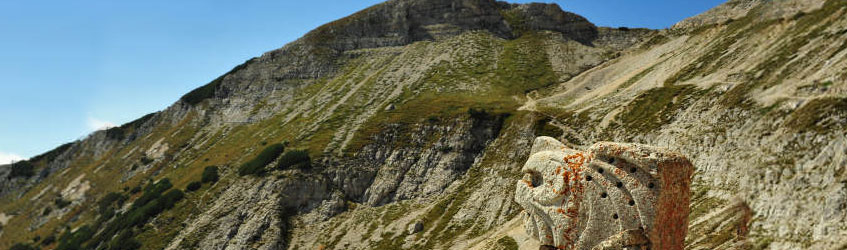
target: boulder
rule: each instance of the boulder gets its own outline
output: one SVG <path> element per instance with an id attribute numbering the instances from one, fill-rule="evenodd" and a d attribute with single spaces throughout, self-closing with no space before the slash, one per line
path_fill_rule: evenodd
<path id="1" fill-rule="evenodd" d="M 540 137 L 535 140 L 528 160 L 522 169 L 524 177 L 517 185 L 515 199 L 525 210 L 525 228 L 530 236 L 538 239 L 543 246 L 561 249 L 639 249 L 646 247 L 653 249 L 683 249 L 688 222 L 690 191 L 690 181 L 694 167 L 684 156 L 661 148 L 635 144 L 600 142 L 585 151 L 575 150 L 550 137 Z"/>

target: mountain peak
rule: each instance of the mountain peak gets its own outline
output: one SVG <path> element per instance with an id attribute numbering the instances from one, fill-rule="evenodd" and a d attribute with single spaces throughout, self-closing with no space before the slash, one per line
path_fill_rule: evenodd
<path id="1" fill-rule="evenodd" d="M 597 37 L 597 28 L 583 17 L 563 10 L 556 4 L 533 3 L 529 4 L 512 4 L 491 0 L 391 0 L 358 12 L 342 19 L 323 25 L 308 33 L 303 39 L 308 43 L 329 48 L 338 51 L 343 51 L 366 48 L 406 45 L 417 41 L 436 40 L 440 38 L 453 36 L 468 30 L 486 30 L 497 36 L 504 38 L 513 38 L 528 30 L 549 30 L 563 33 L 566 37 L 584 43 L 589 43 Z"/>

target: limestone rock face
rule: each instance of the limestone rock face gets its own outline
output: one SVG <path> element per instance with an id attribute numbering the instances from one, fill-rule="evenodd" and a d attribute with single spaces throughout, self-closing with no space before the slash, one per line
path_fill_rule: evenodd
<path id="1" fill-rule="evenodd" d="M 557 4 L 509 4 L 492 0 L 434 0 L 424 1 L 402 0 L 392 0 L 369 8 L 342 19 L 324 25 L 306 34 L 302 41 L 330 51 L 326 52 L 337 52 L 358 49 L 405 45 L 418 41 L 431 40 L 452 36 L 473 30 L 484 30 L 503 38 L 511 38 L 522 29 L 535 30 L 548 30 L 560 32 L 574 40 L 586 43 L 593 41 L 597 36 L 597 28 L 586 19 L 578 15 L 563 11 Z"/>
<path id="2" fill-rule="evenodd" d="M 659 148 L 636 144 L 626 144 L 602 142 L 594 145 L 586 151 L 573 150 L 551 137 L 538 137 L 533 144 L 530 156 L 523 168 L 524 177 L 517 185 L 515 199 L 525 210 L 525 227 L 529 235 L 538 239 L 542 245 L 563 249 L 639 249 L 644 246 L 656 249 L 682 249 L 687 228 L 690 179 L 694 168 L 684 156 Z"/>

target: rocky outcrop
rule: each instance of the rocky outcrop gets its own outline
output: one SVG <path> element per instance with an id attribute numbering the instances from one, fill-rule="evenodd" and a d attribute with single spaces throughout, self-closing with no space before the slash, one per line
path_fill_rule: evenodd
<path id="1" fill-rule="evenodd" d="M 509 4 L 492 0 L 434 0 L 424 1 L 402 0 L 391 0 L 364 10 L 345 18 L 324 25 L 306 34 L 302 40 L 321 48 L 329 49 L 336 53 L 358 49 L 407 45 L 417 41 L 432 40 L 456 35 L 473 30 L 484 30 L 503 38 L 513 38 L 523 30 L 547 30 L 560 32 L 577 41 L 588 43 L 597 37 L 596 27 L 581 16 L 563 11 L 556 4 Z"/>
<path id="2" fill-rule="evenodd" d="M 701 27 L 711 25 L 728 23 L 741 18 L 749 14 L 749 12 L 758 8 L 756 15 L 759 20 L 765 20 L 779 18 L 789 18 L 795 15 L 802 14 L 818 9 L 827 1 L 821 0 L 730 0 L 725 3 L 696 16 L 685 19 L 673 25 L 672 29 L 679 30 L 692 30 Z"/>
<path id="3" fill-rule="evenodd" d="M 374 143 L 364 147 L 352 161 L 343 162 L 330 170 L 337 185 L 342 188 L 347 196 L 368 205 L 377 206 L 392 202 L 429 196 L 440 193 L 461 176 L 473 165 L 488 145 L 500 132 L 504 117 L 500 116 L 486 116 L 459 119 L 444 125 L 428 124 L 415 126 L 409 131 L 401 125 L 394 125 L 374 137 Z M 357 169 L 357 174 L 350 177 L 348 169 Z M 355 180 L 362 176 L 369 178 Z"/>
<path id="4" fill-rule="evenodd" d="M 550 137 L 538 137 L 533 144 L 530 158 L 523 167 L 524 178 L 517 185 L 515 199 L 525 210 L 525 227 L 529 235 L 538 239 L 542 245 L 557 249 L 640 249 L 644 247 L 659 249 L 682 249 L 687 228 L 690 181 L 693 170 L 691 163 L 683 156 L 658 148 L 635 144 L 599 143 L 584 151 L 570 149 L 560 142 Z"/>

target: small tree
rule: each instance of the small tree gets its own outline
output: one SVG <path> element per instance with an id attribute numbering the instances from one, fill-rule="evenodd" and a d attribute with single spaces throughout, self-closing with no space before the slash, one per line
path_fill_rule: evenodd
<path id="1" fill-rule="evenodd" d="M 218 168 L 217 166 L 209 166 L 204 169 L 204 170 L 202 174 L 202 179 L 200 180 L 204 183 L 213 183 L 219 181 Z"/>

